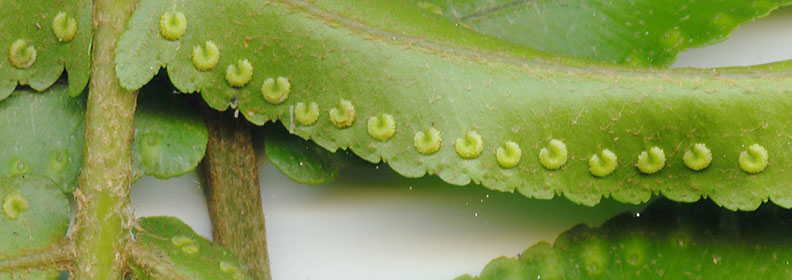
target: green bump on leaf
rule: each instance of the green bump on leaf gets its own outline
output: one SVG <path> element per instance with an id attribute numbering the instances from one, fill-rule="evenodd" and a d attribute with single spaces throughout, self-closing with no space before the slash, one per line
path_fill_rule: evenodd
<path id="1" fill-rule="evenodd" d="M 312 102 L 307 105 L 303 102 L 298 102 L 295 106 L 295 118 L 298 122 L 304 126 L 310 126 L 314 124 L 318 120 L 320 112 L 319 110 L 319 106 L 316 102 Z"/>
<path id="2" fill-rule="evenodd" d="M 2 150 L 0 154 L 0 177 L 27 174 L 46 176 L 62 187 L 63 192 L 71 193 L 77 186 L 77 180 L 82 162 L 85 107 L 85 98 L 70 98 L 65 84 L 56 84 L 44 92 L 38 93 L 28 89 L 16 90 L 13 95 L 0 103 L 0 143 L 15 148 Z M 195 168 L 203 157 L 208 139 L 208 133 L 204 123 L 197 111 L 185 97 L 172 94 L 173 88 L 165 88 L 159 83 L 153 83 L 142 90 L 138 97 L 138 106 L 135 114 L 135 141 L 133 145 L 133 176 L 138 177 L 144 175 L 151 175 L 161 178 L 167 178 L 183 174 Z"/>
<path id="3" fill-rule="evenodd" d="M 186 236 L 182 235 L 177 235 L 179 236 L 173 236 L 171 239 L 171 243 L 175 246 L 181 248 L 182 246 L 194 244 L 194 240 Z"/>
<path id="4" fill-rule="evenodd" d="M 373 116 L 368 119 L 367 124 L 367 130 L 369 135 L 375 139 L 379 141 L 384 142 L 389 140 L 395 135 L 396 131 L 396 123 L 392 115 L 388 114 L 382 114 L 378 116 Z"/>
<path id="5" fill-rule="evenodd" d="M 747 150 L 740 153 L 739 160 L 739 165 L 742 170 L 748 173 L 754 174 L 758 173 L 762 171 L 767 167 L 769 158 L 767 150 L 762 146 L 758 144 L 753 144 Z"/>
<path id="6" fill-rule="evenodd" d="M 208 138 L 208 132 L 204 122 L 196 109 L 184 95 L 174 94 L 174 90 L 166 81 L 158 79 L 141 89 L 138 98 L 138 108 L 135 113 L 135 141 L 133 145 L 133 174 L 136 178 L 143 175 L 150 175 L 163 179 L 181 175 L 194 169 L 204 156 Z"/>
<path id="7" fill-rule="evenodd" d="M 392 0 L 276 1 L 193 1 L 188 5 L 176 0 L 141 0 L 116 48 L 116 72 L 123 87 L 139 89 L 164 66 L 173 84 L 182 92 L 198 92 L 210 107 L 221 110 L 236 106 L 245 118 L 258 125 L 277 120 L 284 121 L 290 132 L 330 150 L 347 149 L 370 161 L 384 160 L 399 174 L 412 177 L 434 174 L 449 183 L 463 185 L 474 181 L 489 189 L 514 190 L 528 197 L 548 199 L 560 194 L 579 204 L 595 205 L 605 196 L 627 203 L 643 203 L 656 194 L 691 203 L 705 196 L 730 209 L 752 210 L 766 200 L 792 208 L 792 194 L 787 183 L 792 177 L 792 157 L 773 157 L 774 168 L 768 168 L 759 176 L 750 176 L 734 165 L 745 141 L 761 142 L 769 151 L 783 151 L 790 133 L 781 120 L 792 119 L 791 102 L 779 89 L 792 88 L 792 62 L 783 62 L 747 68 L 707 69 L 649 69 L 594 63 L 544 53 L 461 27 L 458 23 L 484 29 L 477 21 L 504 21 L 513 11 L 522 16 L 508 30 L 522 22 L 536 24 L 539 14 L 565 15 L 545 18 L 557 34 L 591 32 L 589 28 L 570 29 L 568 18 L 585 17 L 597 31 L 611 31 L 619 36 L 595 43 L 588 34 L 570 37 L 570 41 L 538 40 L 553 45 L 567 45 L 572 52 L 604 54 L 596 59 L 620 62 L 633 53 L 636 64 L 664 65 L 679 49 L 725 37 L 728 31 L 711 27 L 716 13 L 729 14 L 739 22 L 762 16 L 787 0 L 754 7 L 751 2 L 731 0 L 719 6 L 704 2 L 638 5 L 632 11 L 655 12 L 645 24 L 621 19 L 643 17 L 647 14 L 622 14 L 612 17 L 601 11 L 624 8 L 601 1 L 573 0 L 569 8 L 555 1 L 535 2 L 541 14 L 532 9 L 531 1 L 413 1 L 407 4 Z M 706 142 L 709 148 L 733 160 L 715 160 L 706 168 L 717 172 L 692 173 L 682 162 L 685 147 L 662 168 L 663 178 L 626 170 L 597 178 L 585 162 L 599 144 L 616 149 L 619 155 L 639 156 L 648 143 L 668 149 L 689 142 L 691 135 Z M 339 98 L 353 101 L 356 114 L 368 118 L 388 111 L 399 122 L 398 127 L 412 134 L 429 126 L 445 133 L 457 133 L 446 143 L 438 140 L 438 151 L 428 158 L 421 153 L 405 153 L 409 146 L 421 147 L 410 137 L 394 137 L 384 146 L 368 135 L 364 126 L 338 130 L 333 121 L 320 121 L 302 126 L 292 105 L 318 103 L 321 115 L 337 106 Z M 450 145 L 468 129 L 474 129 L 492 144 L 492 153 L 506 141 L 535 146 L 534 160 L 549 135 L 564 135 L 570 161 L 561 172 L 536 172 L 544 169 L 539 160 L 521 161 L 518 169 L 500 169 L 496 154 L 458 163 L 459 157 L 453 150 L 443 151 L 439 145 Z M 226 62 L 219 70 L 246 57 L 257 70 L 249 86 L 234 88 L 224 81 L 225 71 L 197 71 L 189 58 L 194 46 L 202 44 L 213 37 Z M 190 33 L 175 43 L 159 35 L 159 15 L 175 6 L 190 17 Z M 268 76 L 300 77 L 301 83 L 292 83 L 287 106 L 273 106 L 262 97 L 261 86 Z M 668 50 L 659 40 L 676 25 L 680 25 L 678 37 L 694 41 Z M 441 8 L 447 20 L 413 3 L 428 2 Z M 615 41 L 625 42 L 615 52 L 601 47 Z M 761 105 L 768 114 L 750 114 L 748 109 Z M 511 31 L 531 40 L 544 37 Z M 603 16 L 613 24 L 596 24 Z M 382 17 L 377 10 L 389 10 L 389 17 Z M 646 32 L 648 40 L 632 39 Z M 204 12 L 210 10 L 224 10 L 222 14 Z M 499 9 L 486 9 L 514 2 Z M 571 7 L 581 8 L 570 16 Z M 239 17 L 255 10 L 255 15 Z M 692 17 L 679 22 L 689 12 Z M 458 20 L 457 15 L 472 15 Z M 543 32 L 543 27 L 528 27 Z"/>
<path id="8" fill-rule="evenodd" d="M 44 92 L 37 93 L 29 89 L 18 90 L 10 97 L 0 103 L 0 142 L 15 149 L 7 149 L 0 153 L 0 177 L 27 174 L 46 176 L 61 186 L 63 191 L 69 193 L 75 189 L 82 161 L 85 106 L 85 98 L 69 98 L 66 85 L 56 84 Z M 135 113 L 136 140 L 133 144 L 133 176 L 151 175 L 161 178 L 167 178 L 183 174 L 195 168 L 203 157 L 208 139 L 208 133 L 204 123 L 197 111 L 184 96 L 172 95 L 173 88 L 165 88 L 159 83 L 153 83 L 141 90 L 138 99 L 138 107 Z"/>
<path id="9" fill-rule="evenodd" d="M 69 96 L 79 96 L 89 81 L 91 47 L 93 36 L 93 29 L 90 23 L 92 19 L 93 9 L 91 0 L 28 0 L 26 1 L 2 1 L 0 12 L 0 58 L 0 100 L 7 98 L 17 87 L 26 85 L 40 92 L 52 86 L 67 70 Z M 16 43 L 22 38 L 25 44 Z"/>
<path id="10" fill-rule="evenodd" d="M 50 153 L 48 167 L 48 175 L 53 175 L 55 176 L 66 170 L 68 162 L 68 159 L 65 151 L 54 151 Z"/>
<path id="11" fill-rule="evenodd" d="M 338 103 L 338 107 L 333 108 L 329 111 L 330 121 L 338 128 L 343 128 L 348 127 L 352 125 L 355 119 L 356 112 L 354 107 L 351 102 L 345 99 L 341 98 Z"/>
<path id="12" fill-rule="evenodd" d="M 138 220 L 141 230 L 133 230 L 134 235 L 140 245 L 155 252 L 157 257 L 164 263 L 168 263 L 180 279 L 252 279 L 238 268 L 235 272 L 230 267 L 241 267 L 237 260 L 237 256 L 233 255 L 229 250 L 196 234 L 189 226 L 177 218 L 160 216 L 162 217 L 143 217 Z M 136 266 L 133 261 L 128 264 L 134 269 L 145 269 Z"/>
<path id="13" fill-rule="evenodd" d="M 539 159 L 541 163 L 545 168 L 549 170 L 553 170 L 557 169 L 561 167 L 566 163 L 568 156 L 568 151 L 565 143 L 560 140 L 552 139 L 547 147 L 543 147 L 540 151 L 539 155 Z"/>
<path id="14" fill-rule="evenodd" d="M 654 146 L 649 149 L 648 154 L 646 150 L 640 154 L 638 158 L 638 162 L 637 166 L 640 171 L 646 174 L 653 174 L 661 170 L 665 166 L 666 160 L 665 154 L 663 150 L 656 146 Z"/>
<path id="15" fill-rule="evenodd" d="M 239 272 L 239 268 L 235 265 L 234 264 L 223 261 L 221 262 L 220 263 L 220 267 L 221 271 L 222 271 L 229 274 L 235 274 Z"/>
<path id="16" fill-rule="evenodd" d="M 595 239 L 583 242 L 587 243 L 582 248 L 580 259 L 582 260 L 582 266 L 585 272 L 589 275 L 600 275 L 605 271 L 609 261 L 608 249 L 604 247 L 601 240 L 595 238 Z"/>
<path id="17" fill-rule="evenodd" d="M 288 98 L 290 92 L 291 86 L 287 77 L 278 77 L 277 79 L 269 78 L 263 83 L 261 90 L 263 96 L 266 101 L 272 104 L 280 104 Z"/>
<path id="18" fill-rule="evenodd" d="M 684 44 L 686 39 L 678 28 L 671 28 L 664 32 L 659 41 L 666 49 L 674 49 L 679 47 Z"/>
<path id="19" fill-rule="evenodd" d="M 231 275 L 231 279 L 236 280 L 244 279 L 242 278 L 244 277 L 239 268 L 235 265 L 231 263 L 223 261 L 220 262 L 220 267 L 221 271 L 222 271 L 230 275 Z"/>
<path id="20" fill-rule="evenodd" d="M 30 164 L 25 161 L 21 159 L 17 158 L 16 159 L 12 159 L 10 162 L 9 169 L 9 175 L 11 176 L 24 175 L 29 173 L 30 171 Z"/>
<path id="21" fill-rule="evenodd" d="M 191 57 L 194 67 L 200 71 L 205 71 L 212 70 L 216 66 L 218 62 L 220 57 L 220 53 L 218 48 L 216 44 L 210 40 L 201 45 L 196 45 L 193 49 Z"/>
<path id="22" fill-rule="evenodd" d="M 165 145 L 163 145 L 160 141 L 161 136 L 156 132 L 152 132 L 154 131 L 145 134 L 141 133 L 135 137 L 139 144 L 137 147 L 139 147 L 140 161 L 142 165 L 149 166 L 153 166 L 157 165 Z"/>
<path id="23" fill-rule="evenodd" d="M 0 176 L 0 231 L 0 259 L 8 260 L 51 247 L 63 239 L 69 226 L 70 214 L 69 200 L 57 184 L 47 178 L 35 175 L 9 177 Z M 44 268 L 23 269 L 10 272 L 0 272 L 0 279 L 57 279 L 60 272 L 56 266 Z"/>
<path id="24" fill-rule="evenodd" d="M 253 74 L 253 67 L 247 59 L 242 59 L 244 60 L 240 60 L 235 64 L 230 64 L 227 68 L 225 77 L 229 85 L 233 87 L 240 88 L 244 86 L 252 80 Z"/>
<path id="25" fill-rule="evenodd" d="M 28 174 L 46 176 L 62 187 L 62 191 L 69 192 L 75 189 L 82 161 L 83 141 L 84 132 L 83 128 L 85 111 L 84 98 L 72 98 L 68 96 L 67 87 L 62 84 L 57 84 L 44 92 L 39 93 L 29 89 L 16 90 L 13 95 L 0 103 L 0 143 L 14 148 L 0 149 L 0 177 Z"/>
<path id="26" fill-rule="evenodd" d="M 37 52 L 34 46 L 29 44 L 25 39 L 19 39 L 14 41 L 9 48 L 9 53 L 8 58 L 11 64 L 15 67 L 21 69 L 27 68 L 33 65 L 36 60 L 37 56 Z"/>
<path id="27" fill-rule="evenodd" d="M 592 175 L 599 177 L 604 177 L 612 173 L 616 169 L 618 165 L 618 161 L 617 156 L 613 152 L 608 149 L 605 149 L 601 151 L 600 155 L 594 154 L 589 160 L 589 170 Z"/>
<path id="28" fill-rule="evenodd" d="M 433 154 L 439 150 L 442 146 L 443 141 L 439 131 L 432 127 L 428 127 L 421 131 L 416 132 L 414 136 L 413 143 L 416 150 L 420 153 L 424 155 L 429 155 Z"/>
<path id="29" fill-rule="evenodd" d="M 53 32 L 60 41 L 67 42 L 73 40 L 77 32 L 77 22 L 75 18 L 69 15 L 65 12 L 61 11 L 53 18 L 52 25 Z"/>
<path id="30" fill-rule="evenodd" d="M 535 245 L 513 258 L 498 257 L 483 268 L 478 280 L 500 280 L 516 274 L 522 279 L 732 279 L 746 277 L 752 279 L 790 279 L 792 272 L 788 269 L 792 254 L 792 240 L 788 239 L 792 231 L 792 212 L 772 204 L 765 204 L 752 212 L 730 211 L 708 200 L 691 203 L 680 203 L 658 198 L 639 214 L 625 213 L 612 218 L 596 229 L 580 224 L 558 236 L 552 246 L 542 242 Z"/>
<path id="31" fill-rule="evenodd" d="M 3 213 L 8 219 L 15 220 L 19 217 L 20 214 L 28 210 L 29 208 L 28 200 L 23 195 L 17 192 L 5 196 L 2 201 L 2 205 Z"/>
<path id="32" fill-rule="evenodd" d="M 200 252 L 200 250 L 198 246 L 190 244 L 191 245 L 186 245 L 181 247 L 181 250 L 185 253 L 189 255 L 194 255 Z"/>
<path id="33" fill-rule="evenodd" d="M 683 161 L 686 166 L 691 169 L 697 171 L 702 170 L 708 167 L 712 160 L 712 154 L 710 149 L 706 147 L 706 145 L 701 143 L 697 143 L 690 149 L 685 152 L 683 156 Z"/>
<path id="34" fill-rule="evenodd" d="M 511 168 L 515 166 L 520 162 L 522 154 L 521 149 L 518 144 L 512 141 L 507 141 L 504 145 L 496 150 L 496 158 L 500 166 L 504 168 Z"/>
<path id="35" fill-rule="evenodd" d="M 454 146 L 457 154 L 464 159 L 473 159 L 479 156 L 483 149 L 483 142 L 482 138 L 480 134 L 474 130 L 471 130 L 466 133 L 464 137 L 457 138 L 454 143 Z"/>
<path id="36" fill-rule="evenodd" d="M 626 264 L 631 267 L 639 267 L 645 264 L 648 257 L 647 255 L 649 250 L 651 250 L 651 242 L 645 239 L 642 235 L 638 234 L 634 234 L 623 241 L 621 246 L 622 262 Z"/>
<path id="37" fill-rule="evenodd" d="M 185 16 L 182 12 L 175 12 L 165 11 L 160 18 L 160 34 L 165 38 L 169 40 L 176 40 L 182 37 L 186 33 L 187 27 L 187 20 Z"/>

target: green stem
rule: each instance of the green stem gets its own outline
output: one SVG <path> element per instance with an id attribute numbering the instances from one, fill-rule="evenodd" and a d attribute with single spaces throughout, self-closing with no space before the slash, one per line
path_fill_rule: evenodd
<path id="1" fill-rule="evenodd" d="M 76 250 L 75 269 L 71 279 L 100 279 L 104 280 L 123 279 L 125 260 L 125 248 L 129 239 L 124 228 L 128 204 L 131 167 L 131 154 L 134 128 L 133 121 L 137 93 L 125 90 L 119 85 L 114 68 L 114 49 L 126 22 L 134 9 L 136 0 L 94 0 L 94 26 L 95 30 L 92 53 L 91 79 L 85 121 L 85 132 L 84 161 L 79 182 L 79 192 L 75 193 L 78 199 L 78 213 L 76 217 Z"/>
<path id="2" fill-rule="evenodd" d="M 259 280 L 271 280 L 265 230 L 265 220 L 262 207 L 255 153 L 252 144 L 250 125 L 245 120 L 234 118 L 229 114 L 217 112 L 202 104 L 201 110 L 209 132 L 209 139 L 206 156 L 204 160 L 206 197 L 212 224 L 212 231 L 215 241 L 229 249 L 239 257 L 248 274 Z"/>

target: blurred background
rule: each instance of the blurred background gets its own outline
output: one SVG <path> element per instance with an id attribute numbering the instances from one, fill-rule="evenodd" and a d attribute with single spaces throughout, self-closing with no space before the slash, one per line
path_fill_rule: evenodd
<path id="1" fill-rule="evenodd" d="M 639 213 L 643 206 L 621 204 L 611 200 L 604 200 L 595 207 L 578 206 L 561 197 L 550 200 L 532 200 L 517 194 L 494 192 L 478 186 L 451 186 L 432 176 L 416 179 L 403 178 L 384 165 L 344 169 L 335 182 L 316 186 L 309 186 L 292 182 L 267 161 L 261 152 L 258 157 L 262 197 L 267 223 L 267 233 L 273 278 L 278 280 L 293 279 L 450 279 L 466 273 L 477 275 L 490 260 L 502 255 L 514 256 L 538 241 L 552 242 L 558 234 L 581 222 L 595 227 L 615 214 L 627 211 Z M 775 11 L 764 19 L 743 25 L 727 40 L 716 45 L 682 52 L 673 67 L 709 67 L 742 66 L 792 59 L 792 6 Z M 166 180 L 144 177 L 132 186 L 131 205 L 137 216 L 168 215 L 178 217 L 190 225 L 201 235 L 211 239 L 211 231 L 199 173 L 194 171 L 180 177 Z M 260 151 L 263 143 L 257 143 Z"/>

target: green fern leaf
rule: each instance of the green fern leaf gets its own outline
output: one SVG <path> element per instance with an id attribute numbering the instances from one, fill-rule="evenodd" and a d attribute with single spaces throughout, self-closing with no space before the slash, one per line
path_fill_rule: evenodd
<path id="1" fill-rule="evenodd" d="M 76 188 L 82 160 L 84 129 L 85 98 L 69 98 L 65 84 L 56 84 L 44 92 L 37 93 L 29 89 L 19 89 L 10 97 L 0 103 L 0 141 L 3 152 L 0 152 L 0 176 L 11 176 L 32 174 L 49 177 L 59 185 L 64 192 L 71 192 Z M 136 115 L 136 140 L 133 147 L 133 174 L 136 178 L 145 174 L 165 178 L 181 175 L 195 168 L 203 157 L 208 139 L 208 133 L 205 126 L 197 112 L 186 99 L 173 95 L 173 89 L 156 83 L 143 89 L 140 94 L 139 105 Z"/>
<path id="2" fill-rule="evenodd" d="M 0 10 L 0 58 L 0 100 L 7 98 L 14 90 L 18 84 L 27 85 L 38 91 L 44 91 L 56 82 L 65 69 L 68 73 L 69 87 L 68 91 L 70 96 L 80 95 L 88 82 L 90 69 L 90 54 L 93 36 L 92 0 L 36 0 L 34 1 L 3 1 Z M 21 39 L 23 44 L 17 43 Z M 18 48 L 14 48 L 16 43 Z"/>
<path id="3" fill-rule="evenodd" d="M 71 212 L 67 196 L 63 194 L 58 185 L 44 177 L 25 175 L 10 177 L 0 177 L 0 260 L 22 256 L 35 251 L 44 250 L 60 241 L 65 235 L 68 229 Z M 56 267 L 46 270 L 30 270 L 14 272 L 0 272 L 0 279 L 57 279 L 60 272 Z"/>
<path id="4" fill-rule="evenodd" d="M 787 279 L 792 277 L 792 272 L 787 268 L 792 260 L 792 251 L 788 236 L 792 230 L 792 212 L 771 204 L 764 205 L 753 212 L 734 212 L 720 208 L 709 201 L 703 201 L 693 204 L 677 203 L 659 199 L 639 214 L 625 214 L 614 217 L 598 228 L 580 225 L 560 235 L 552 245 L 541 242 L 526 250 L 516 258 L 500 257 L 489 263 L 482 271 L 479 277 L 464 276 L 456 279 L 687 279 L 691 278 L 710 279 L 733 279 L 738 276 L 759 279 Z"/>
<path id="5" fill-rule="evenodd" d="M 145 217 L 138 220 L 141 228 L 134 233 L 137 241 L 147 248 L 158 253 L 151 257 L 157 258 L 158 265 L 167 264 L 172 274 L 166 279 L 230 279 L 237 280 L 252 279 L 243 272 L 236 256 L 228 250 L 198 235 L 187 225 L 177 218 L 161 216 L 159 217 Z M 152 279 L 147 274 L 152 272 L 133 263 L 129 265 L 135 270 L 135 279 Z"/>
<path id="6" fill-rule="evenodd" d="M 141 1 L 116 49 L 117 74 L 123 87 L 134 89 L 144 84 L 164 65 L 173 84 L 182 92 L 198 92 L 213 109 L 232 109 L 259 126 L 270 120 L 280 120 L 289 131 L 329 149 L 348 148 L 369 162 L 385 161 L 400 174 L 413 178 L 433 173 L 449 183 L 462 185 L 474 182 L 489 188 L 545 199 L 561 194 L 578 203 L 593 206 L 604 196 L 628 203 L 642 203 L 657 193 L 677 201 L 695 201 L 705 196 L 730 209 L 754 209 L 767 199 L 786 207 L 792 206 L 792 192 L 784 182 L 792 178 L 787 170 L 792 167 L 785 138 L 792 135 L 784 120 L 790 118 L 788 91 L 792 86 L 792 62 L 745 68 L 698 70 L 661 70 L 618 67 L 551 55 L 475 33 L 439 16 L 427 16 L 424 9 L 410 3 L 379 1 L 239 1 L 233 4 L 221 1 Z M 159 18 L 167 12 L 182 12 L 188 25 L 184 35 L 173 41 L 162 36 Z M 706 144 L 713 159 L 706 169 L 695 171 L 683 164 L 683 154 L 697 143 Z M 208 48 L 207 40 L 216 44 L 220 56 L 214 69 L 205 71 L 193 64 L 194 48 Z M 614 171 L 591 173 L 590 158 L 606 149 L 613 151 L 618 163 Z M 755 143 L 767 150 L 767 168 L 743 169 L 743 160 L 760 167 L 763 160 L 753 154 L 742 160 L 740 155 Z M 520 147 L 519 160 L 512 168 L 515 147 L 500 161 L 497 154 L 510 141 Z M 541 154 L 553 141 L 564 143 L 565 157 Z M 288 88 L 289 95 L 280 103 L 264 96 Z M 392 116 L 394 133 L 391 138 L 378 136 L 390 126 L 384 115 Z M 385 15 L 374 13 L 384 7 L 393 8 Z M 268 81 L 282 78 L 289 82 L 274 85 Z"/>

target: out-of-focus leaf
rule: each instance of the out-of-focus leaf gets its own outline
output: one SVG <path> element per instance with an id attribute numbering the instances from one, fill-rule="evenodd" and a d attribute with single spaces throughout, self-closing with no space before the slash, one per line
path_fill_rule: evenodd
<path id="1" fill-rule="evenodd" d="M 764 16 L 781 6 L 792 3 L 788 0 L 768 0 L 756 1 L 734 0 L 675 1 L 595 0 L 540 1 L 511 0 L 409 0 L 426 9 L 427 13 L 439 13 L 477 31 L 515 43 L 554 53 L 607 62 L 649 66 L 667 66 L 674 62 L 679 51 L 721 42 L 741 24 Z"/>
<path id="2" fill-rule="evenodd" d="M 663 199 L 655 202 L 638 214 L 624 214 L 614 217 L 598 228 L 590 228 L 584 225 L 578 226 L 559 236 L 552 245 L 541 242 L 526 250 L 516 258 L 499 257 L 488 264 L 477 278 L 466 276 L 457 279 L 501 280 L 506 279 L 739 279 L 790 279 L 792 275 L 789 264 L 792 259 L 792 211 L 768 203 L 752 212 L 733 212 L 719 207 L 710 201 L 700 201 L 692 204 L 680 203 Z"/>

